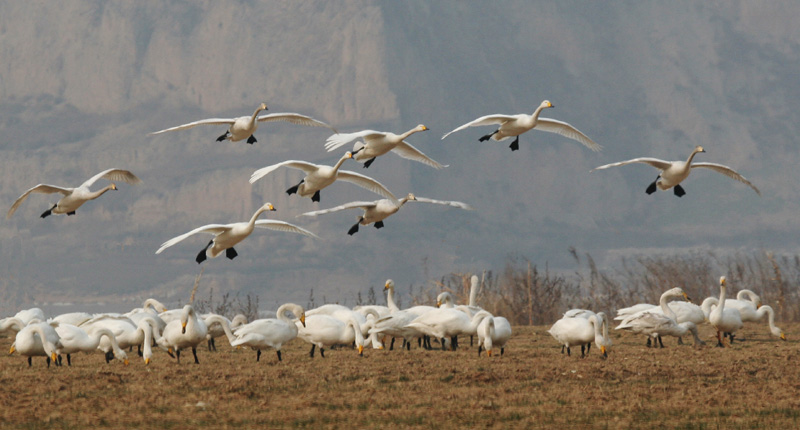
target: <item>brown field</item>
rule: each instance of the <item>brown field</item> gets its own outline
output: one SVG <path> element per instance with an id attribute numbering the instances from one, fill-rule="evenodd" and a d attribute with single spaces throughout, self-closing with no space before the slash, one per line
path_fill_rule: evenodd
<path id="1" fill-rule="evenodd" d="M 100 354 L 74 356 L 73 367 L 46 368 L 44 357 L 35 359 L 31 369 L 22 356 L 0 356 L 0 425 L 4 428 L 183 428 L 196 427 L 225 428 L 655 428 L 798 428 L 800 415 L 800 349 L 797 335 L 800 324 L 783 326 L 789 339 L 786 343 L 768 336 L 767 327 L 748 325 L 740 334 L 748 339 L 725 349 L 711 347 L 712 327 L 701 327 L 701 337 L 709 341 L 707 347 L 677 346 L 674 339 L 665 339 L 666 349 L 647 349 L 641 337 L 613 332 L 614 345 L 607 360 L 602 360 L 595 348 L 586 359 L 564 356 L 544 327 L 517 327 L 503 357 L 477 356 L 477 347 L 468 347 L 469 339 L 461 339 L 462 348 L 457 352 L 427 351 L 415 347 L 410 351 L 365 350 L 363 358 L 351 349 L 328 350 L 325 358 L 308 358 L 308 345 L 297 339 L 284 348 L 282 364 L 273 352 L 265 352 L 258 364 L 252 350 L 230 350 L 227 346 L 214 353 L 199 349 L 200 365 L 194 365 L 188 352 L 180 365 L 160 350 L 148 367 L 136 356 L 127 367 L 116 361 L 107 365 Z M 12 340 L 0 337 L 0 348 L 7 352 Z"/>

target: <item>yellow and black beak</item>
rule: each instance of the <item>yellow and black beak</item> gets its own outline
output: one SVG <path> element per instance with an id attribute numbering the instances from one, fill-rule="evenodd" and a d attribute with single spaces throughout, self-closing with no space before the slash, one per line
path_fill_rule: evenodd
<path id="1" fill-rule="evenodd" d="M 12 355 L 16 350 L 14 345 L 13 344 L 10 348 L 9 355 Z"/>
<path id="2" fill-rule="evenodd" d="M 185 334 L 186 332 L 186 327 L 187 323 L 186 322 L 182 322 L 182 334 Z"/>
<path id="3" fill-rule="evenodd" d="M 359 345 L 358 348 L 359 356 L 363 356 L 363 347 L 364 349 L 363 345 Z"/>
<path id="4" fill-rule="evenodd" d="M 300 321 L 304 328 L 305 327 L 306 327 L 305 319 L 305 314 L 302 314 L 300 317 Z"/>

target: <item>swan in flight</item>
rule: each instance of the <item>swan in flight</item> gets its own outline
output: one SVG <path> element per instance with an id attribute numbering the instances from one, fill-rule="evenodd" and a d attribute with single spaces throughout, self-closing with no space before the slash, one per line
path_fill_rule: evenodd
<path id="1" fill-rule="evenodd" d="M 720 289 L 719 305 L 717 306 L 709 313 L 708 320 L 717 330 L 718 347 L 723 347 L 721 333 L 729 333 L 731 345 L 735 336 L 735 332 L 739 330 L 743 325 L 739 311 L 725 308 L 727 291 L 726 282 L 726 277 L 722 276 L 719 281 Z"/>
<path id="2" fill-rule="evenodd" d="M 89 179 L 79 186 L 74 188 L 43 184 L 39 184 L 23 193 L 14 203 L 7 213 L 7 219 L 11 217 L 25 199 L 32 193 L 40 193 L 47 194 L 60 193 L 64 196 L 48 210 L 40 215 L 44 218 L 52 214 L 61 214 L 74 215 L 76 210 L 85 203 L 90 200 L 94 200 L 109 190 L 118 190 L 114 182 L 105 187 L 96 191 L 90 191 L 89 188 L 95 182 L 100 179 L 106 179 L 110 181 L 122 181 L 131 184 L 137 184 L 142 181 L 128 170 L 113 168 L 101 172 Z"/>
<path id="3" fill-rule="evenodd" d="M 686 194 L 685 190 L 679 184 L 688 177 L 693 168 L 700 167 L 709 169 L 715 171 L 747 185 L 753 189 L 759 196 L 761 193 L 751 182 L 728 166 L 714 163 L 702 162 L 692 164 L 692 161 L 696 154 L 706 152 L 702 146 L 696 146 L 686 161 L 666 161 L 649 157 L 644 157 L 608 164 L 594 168 L 592 171 L 625 165 L 635 163 L 642 163 L 650 165 L 661 171 L 654 182 L 650 184 L 646 190 L 646 194 L 653 194 L 657 189 L 666 190 L 673 188 L 674 195 L 681 197 Z"/>
<path id="4" fill-rule="evenodd" d="M 209 124 L 216 125 L 228 125 L 229 129 L 215 140 L 219 141 L 228 140 L 235 142 L 247 139 L 247 143 L 252 144 L 258 141 L 254 135 L 258 127 L 259 122 L 285 121 L 298 125 L 327 127 L 336 133 L 339 132 L 328 124 L 310 117 L 296 113 L 277 113 L 258 116 L 260 112 L 268 109 L 266 104 L 262 102 L 251 116 L 244 116 L 236 118 L 213 118 L 201 120 L 178 126 L 150 133 L 150 135 L 155 135 L 167 132 L 187 129 L 199 125 Z"/>
<path id="5" fill-rule="evenodd" d="M 157 255 L 167 248 L 197 233 L 209 233 L 215 236 L 204 249 L 199 252 L 196 258 L 198 264 L 209 258 L 215 258 L 224 251 L 227 258 L 234 259 L 238 254 L 233 247 L 251 234 L 255 227 L 266 228 L 279 231 L 298 233 L 311 237 L 318 238 L 314 233 L 289 223 L 275 220 L 256 220 L 264 211 L 276 211 L 272 203 L 266 203 L 256 211 L 249 221 L 229 224 L 211 224 L 200 227 L 164 242 L 156 252 Z"/>
<path id="6" fill-rule="evenodd" d="M 449 166 L 438 163 L 404 140 L 414 133 L 429 130 L 425 125 L 420 124 L 416 127 L 399 135 L 389 132 L 383 132 L 372 130 L 365 130 L 358 132 L 331 135 L 326 141 L 325 148 L 330 152 L 356 139 L 363 139 L 363 142 L 355 142 L 353 152 L 355 160 L 364 164 L 364 168 L 368 168 L 374 161 L 376 157 L 383 155 L 391 151 L 404 158 L 422 163 L 438 169 Z"/>
<path id="7" fill-rule="evenodd" d="M 320 202 L 320 190 L 334 183 L 337 179 L 352 183 L 387 198 L 397 201 L 397 199 L 384 185 L 372 178 L 350 171 L 339 170 L 344 161 L 353 157 L 353 153 L 348 152 L 333 166 L 324 166 L 298 160 L 289 160 L 256 170 L 251 176 L 250 183 L 254 183 L 268 174 L 283 166 L 301 170 L 307 175 L 297 184 L 285 192 L 290 195 L 296 193 L 303 197 L 311 197 L 312 201 Z"/>
<path id="8" fill-rule="evenodd" d="M 480 138 L 481 142 L 489 140 L 501 141 L 511 137 L 516 137 L 510 146 L 512 151 L 519 150 L 519 135 L 533 129 L 549 132 L 556 133 L 579 142 L 588 148 L 596 152 L 601 150 L 602 146 L 597 144 L 584 134 L 568 123 L 548 118 L 539 118 L 541 111 L 546 108 L 553 108 L 554 106 L 550 101 L 544 100 L 531 115 L 526 114 L 508 115 L 496 114 L 484 116 L 463 125 L 445 134 L 442 140 L 451 134 L 469 127 L 499 124 L 499 128 L 495 131 Z"/>
<path id="9" fill-rule="evenodd" d="M 409 193 L 406 197 L 399 199 L 397 204 L 388 199 L 382 199 L 370 202 L 364 201 L 358 201 L 346 203 L 332 208 L 304 213 L 297 216 L 315 216 L 323 214 L 335 212 L 347 209 L 354 209 L 359 208 L 364 210 L 364 214 L 358 217 L 357 223 L 352 226 L 348 232 L 348 235 L 353 235 L 359 230 L 359 224 L 366 226 L 374 223 L 374 227 L 377 229 L 384 227 L 383 220 L 399 211 L 402 206 L 409 201 L 413 201 L 443 205 L 469 210 L 473 210 L 473 208 L 467 204 L 455 201 L 445 201 L 430 199 L 422 197 L 416 197 L 413 193 Z"/>
<path id="10" fill-rule="evenodd" d="M 238 327 L 235 331 L 235 339 L 231 342 L 231 346 L 248 346 L 257 350 L 257 361 L 260 361 L 261 350 L 267 348 L 272 348 L 276 350 L 278 360 L 282 362 L 281 351 L 282 345 L 296 338 L 298 334 L 298 328 L 294 321 L 285 314 L 291 311 L 305 328 L 305 313 L 303 307 L 299 305 L 291 303 L 287 303 L 280 306 L 275 314 L 277 318 L 259 319 Z"/>

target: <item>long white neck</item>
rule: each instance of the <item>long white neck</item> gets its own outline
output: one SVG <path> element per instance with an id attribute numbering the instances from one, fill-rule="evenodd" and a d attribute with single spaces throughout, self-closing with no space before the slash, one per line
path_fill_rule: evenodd
<path id="1" fill-rule="evenodd" d="M 249 221 L 249 223 L 250 227 L 254 227 L 256 221 L 261 214 L 268 210 L 268 208 L 262 206 L 262 207 L 257 210 L 253 215 Z"/>
<path id="2" fill-rule="evenodd" d="M 0 323 L 0 332 L 4 331 L 9 330 L 13 331 L 14 333 L 18 332 L 24 328 L 26 324 L 24 324 L 22 320 L 16 317 L 9 317 L 4 319 Z"/>
<path id="3" fill-rule="evenodd" d="M 101 327 L 93 331 L 94 332 L 90 335 L 90 339 L 93 345 L 91 349 L 96 349 L 99 344 L 102 337 L 104 336 L 108 338 L 114 352 L 115 357 L 120 360 L 125 360 L 127 357 L 126 353 L 121 349 L 115 335 L 109 329 Z"/>
<path id="4" fill-rule="evenodd" d="M 665 315 L 674 320 L 677 320 L 676 314 L 674 312 L 668 305 L 668 299 L 672 296 L 666 293 L 660 297 L 659 303 L 662 310 Z"/>
<path id="5" fill-rule="evenodd" d="M 387 300 L 387 306 L 389 309 L 391 313 L 398 312 L 399 312 L 399 308 L 396 304 L 395 300 L 394 299 L 394 287 L 388 287 Z"/>
<path id="6" fill-rule="evenodd" d="M 690 155 L 687 160 L 686 163 L 686 164 L 688 167 L 691 163 L 696 154 L 697 154 L 701 151 L 698 151 L 696 148 Z"/>
<path id="7" fill-rule="evenodd" d="M 477 276 L 473 275 L 471 279 L 471 285 L 469 297 L 469 306 L 473 307 L 477 305 L 477 297 L 479 286 L 479 280 Z"/>
<path id="8" fill-rule="evenodd" d="M 723 312 L 725 307 L 726 293 L 726 286 L 722 285 L 720 285 L 720 294 L 718 308 L 719 308 L 719 312 L 721 313 Z"/>
<path id="9" fill-rule="evenodd" d="M 772 307 L 767 305 L 764 305 L 759 308 L 756 314 L 757 318 L 759 319 L 763 318 L 764 314 L 768 314 L 768 320 L 769 328 L 772 334 L 776 336 L 781 336 L 782 332 L 780 328 L 776 327 L 774 323 L 775 316 L 774 311 Z"/>
<path id="10" fill-rule="evenodd" d="M 398 134 L 399 140 L 400 141 L 401 141 L 407 138 L 411 135 L 417 132 L 422 131 L 417 127 L 414 128 L 406 132 L 399 135 Z"/>
<path id="11" fill-rule="evenodd" d="M 259 106 L 254 112 L 251 117 L 250 120 L 250 126 L 252 127 L 256 122 L 257 117 L 259 113 L 263 110 L 263 106 Z"/>
<path id="12" fill-rule="evenodd" d="M 604 321 L 596 315 L 591 315 L 589 320 L 593 325 L 595 333 L 595 342 L 597 346 L 603 346 L 605 342 L 605 338 L 604 334 L 602 330 L 602 326 L 604 325 Z"/>
<path id="13" fill-rule="evenodd" d="M 209 326 L 214 323 L 219 323 L 222 327 L 225 334 L 229 342 L 233 342 L 235 338 L 232 332 L 231 327 L 230 321 L 226 317 L 219 315 L 211 315 L 206 318 L 206 325 Z"/>
<path id="14" fill-rule="evenodd" d="M 706 319 L 708 319 L 708 317 L 711 311 L 711 307 L 718 304 L 718 299 L 714 297 L 708 297 L 702 302 L 701 307 Z"/>
<path id="15" fill-rule="evenodd" d="M 105 187 L 96 191 L 92 192 L 91 192 L 87 195 L 87 199 L 89 200 L 93 200 L 99 197 L 109 190 L 110 190 L 114 188 L 114 184 L 110 184 Z"/>
<path id="16" fill-rule="evenodd" d="M 349 318 L 351 319 L 347 322 L 345 330 L 352 329 L 354 333 L 356 345 L 359 349 L 363 349 L 364 343 L 364 338 L 361 330 L 361 326 L 355 318 Z"/>
<path id="17" fill-rule="evenodd" d="M 152 309 L 153 313 L 157 314 L 160 312 L 166 311 L 167 309 L 165 305 L 156 299 L 152 298 L 147 298 L 143 305 L 143 309 L 146 310 Z"/>
<path id="18" fill-rule="evenodd" d="M 471 332 L 476 332 L 479 324 L 486 318 L 492 317 L 492 314 L 487 311 L 481 311 L 473 315 L 471 321 L 470 326 Z"/>
<path id="19" fill-rule="evenodd" d="M 532 122 L 535 124 L 538 120 L 539 117 L 541 113 L 545 107 L 542 105 L 541 105 L 536 108 L 536 110 L 532 113 L 531 118 Z"/>
<path id="20" fill-rule="evenodd" d="M 334 166 L 332 166 L 333 173 L 334 172 L 338 172 L 339 169 L 346 160 L 351 157 L 346 154 L 341 158 L 340 158 Z"/>
<path id="21" fill-rule="evenodd" d="M 48 337 L 42 325 L 38 324 L 30 328 L 33 332 L 39 335 L 44 350 L 48 357 L 55 361 L 57 357 L 56 356 L 58 353 L 56 345 L 53 344 Z"/>

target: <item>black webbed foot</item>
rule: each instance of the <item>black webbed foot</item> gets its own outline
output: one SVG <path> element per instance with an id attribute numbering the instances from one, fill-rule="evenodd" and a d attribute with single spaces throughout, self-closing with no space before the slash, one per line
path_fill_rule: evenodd
<path id="1" fill-rule="evenodd" d="M 384 226 L 384 225 L 383 221 L 378 221 L 374 223 L 374 227 L 377 229 L 383 228 Z"/>
<path id="2" fill-rule="evenodd" d="M 655 193 L 657 189 L 657 183 L 660 176 L 654 181 L 654 182 L 650 184 L 646 190 L 646 193 L 649 195 Z"/>
<path id="3" fill-rule="evenodd" d="M 681 197 L 686 194 L 686 193 L 683 188 L 679 185 L 675 185 L 673 189 L 674 189 L 674 193 L 677 197 Z"/>
<path id="4" fill-rule="evenodd" d="M 300 185 L 303 184 L 304 180 L 301 180 L 298 184 L 286 190 L 286 193 L 289 195 L 297 193 Z"/>
<path id="5" fill-rule="evenodd" d="M 39 216 L 42 218 L 46 218 L 46 217 L 51 215 L 53 210 L 58 206 L 56 205 L 55 204 L 52 208 L 44 212 Z"/>
<path id="6" fill-rule="evenodd" d="M 347 234 L 352 236 L 354 234 L 359 230 L 359 225 L 360 221 L 355 224 L 349 229 Z"/>
<path id="7" fill-rule="evenodd" d="M 375 161 L 376 157 L 373 157 L 365 162 L 363 168 L 369 168 L 371 164 Z"/>
<path id="8" fill-rule="evenodd" d="M 320 202 L 320 192 L 319 190 L 315 192 L 311 199 L 312 199 L 313 202 Z"/>
<path id="9" fill-rule="evenodd" d="M 71 216 L 76 214 L 76 211 L 70 211 L 72 212 L 67 212 L 66 215 Z"/>
<path id="10" fill-rule="evenodd" d="M 206 260 L 207 258 L 206 252 L 209 247 L 213 244 L 213 240 L 211 240 L 204 249 L 199 252 L 196 258 L 196 262 L 199 264 Z"/>
<path id="11" fill-rule="evenodd" d="M 516 137 L 509 147 L 510 147 L 512 151 L 520 150 L 519 149 L 519 137 Z"/>
<path id="12" fill-rule="evenodd" d="M 500 130 L 497 130 L 492 133 L 481 137 L 480 139 L 479 137 L 479 141 L 482 142 L 489 140 L 492 136 L 498 132 Z"/>
<path id="13" fill-rule="evenodd" d="M 253 143 L 257 142 L 257 139 L 253 136 L 255 135 L 251 135 L 247 140 L 247 143 L 252 145 Z"/>
<path id="14" fill-rule="evenodd" d="M 224 140 L 228 139 L 229 135 L 229 133 L 227 132 L 217 138 L 216 141 L 219 142 L 223 141 Z"/>
<path id="15" fill-rule="evenodd" d="M 232 260 L 238 256 L 238 254 L 236 250 L 232 247 L 227 249 L 226 250 L 226 257 L 231 260 Z"/>

